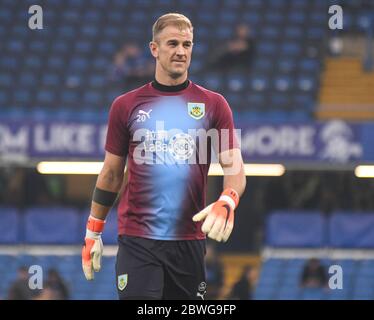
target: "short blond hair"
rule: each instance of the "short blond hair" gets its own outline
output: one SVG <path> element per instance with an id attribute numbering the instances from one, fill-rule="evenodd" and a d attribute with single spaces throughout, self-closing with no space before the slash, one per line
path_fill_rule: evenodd
<path id="1" fill-rule="evenodd" d="M 180 29 L 181 30 L 186 29 L 190 29 L 191 32 L 193 32 L 193 27 L 191 22 L 187 17 L 182 14 L 176 13 L 168 13 L 159 17 L 154 24 L 152 29 L 153 37 L 152 41 L 156 41 L 156 39 L 159 33 L 166 27 L 171 25 L 176 27 Z"/>

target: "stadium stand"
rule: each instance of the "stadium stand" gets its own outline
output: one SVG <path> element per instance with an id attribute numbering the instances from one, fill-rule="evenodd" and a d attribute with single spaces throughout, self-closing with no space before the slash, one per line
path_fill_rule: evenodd
<path id="1" fill-rule="evenodd" d="M 0 272 L 4 278 L 0 287 L 0 297 L 6 297 L 8 285 L 15 278 L 17 267 L 32 264 L 40 265 L 45 270 L 56 268 L 68 283 L 72 293 L 72 299 L 115 299 L 114 280 L 114 256 L 105 256 L 103 263 L 103 271 L 97 274 L 96 279 L 92 284 L 86 281 L 81 270 L 81 261 L 78 248 L 86 219 L 86 214 L 74 209 L 60 208 L 30 208 L 23 212 L 10 208 L 1 207 L 0 214 L 8 224 L 1 224 L 2 228 L 0 243 L 3 252 L 0 256 Z M 292 252 L 298 249 L 314 249 L 313 254 L 321 255 L 320 251 L 327 248 L 331 250 L 346 249 L 368 250 L 374 248 L 374 213 L 344 212 L 336 212 L 327 218 L 317 212 L 303 211 L 284 212 L 278 211 L 269 215 L 266 230 L 266 245 L 273 249 L 287 249 Z M 345 286 L 343 291 L 317 292 L 305 297 L 299 286 L 300 273 L 307 258 L 278 258 L 266 257 L 261 266 L 261 271 L 255 293 L 255 299 L 374 299 L 374 268 L 372 268 L 374 260 L 367 258 L 348 258 L 336 260 L 324 257 L 323 262 L 326 267 L 335 263 L 343 267 Z M 252 256 L 227 254 L 222 257 L 225 268 L 225 284 L 224 293 L 228 292 L 232 284 L 236 280 L 243 266 L 249 264 L 259 268 L 261 263 L 259 259 Z M 113 214 L 109 216 L 107 227 L 103 238 L 110 252 L 114 250 L 111 245 L 116 244 L 116 216 Z M 57 243 L 61 245 L 54 249 L 41 249 L 33 254 L 26 251 L 30 244 L 52 245 Z M 21 255 L 3 253 L 13 244 L 26 245 Z M 100 290 L 89 290 L 96 288 L 100 286 Z M 51 250 L 57 254 L 50 254 Z"/>
<path id="2" fill-rule="evenodd" d="M 371 268 L 374 264 L 373 255 L 364 250 L 374 248 L 374 236 L 373 229 L 374 217 L 373 213 L 335 212 L 329 218 L 316 213 L 304 212 L 275 212 L 268 217 L 266 233 L 267 237 L 266 245 L 270 247 L 274 253 L 264 257 L 261 272 L 255 291 L 255 299 L 270 299 L 281 300 L 296 299 L 319 300 L 324 299 L 339 300 L 343 299 L 356 300 L 366 299 L 370 300 L 374 298 L 374 285 L 373 280 L 374 272 Z M 306 256 L 320 258 L 327 271 L 330 266 L 337 265 L 342 268 L 343 276 L 343 288 L 334 290 L 327 288 L 320 290 L 316 289 L 305 291 L 300 287 L 300 280 L 303 267 L 307 260 Z M 276 248 L 283 249 L 283 257 L 278 256 Z M 356 255 L 355 259 L 353 253 L 346 253 L 350 249 L 356 249 Z M 311 239 L 311 234 L 315 234 L 315 239 Z M 315 249 L 308 252 L 307 248 Z"/>
<path id="3" fill-rule="evenodd" d="M 114 54 L 124 43 L 134 41 L 145 48 L 150 38 L 151 23 L 160 15 L 167 11 L 178 11 L 190 17 L 195 27 L 195 44 L 190 76 L 192 80 L 223 94 L 233 107 L 235 117 L 244 121 L 306 121 L 339 117 L 352 120 L 366 120 L 373 118 L 373 110 L 364 106 L 373 102 L 373 75 L 363 73 L 359 60 L 350 58 L 326 58 L 328 32 L 326 27 L 327 15 L 327 4 L 344 4 L 345 32 L 361 33 L 367 26 L 368 14 L 374 7 L 373 1 L 338 0 L 245 0 L 216 1 L 178 0 L 135 1 L 127 0 L 49 0 L 44 9 L 44 30 L 31 31 L 25 22 L 29 17 L 26 8 L 35 3 L 30 0 L 20 1 L 2 0 L 0 6 L 0 119 L 12 119 L 43 120 L 47 119 L 96 121 L 107 117 L 108 108 L 116 96 L 131 89 L 133 84 L 123 85 L 109 81 L 109 72 Z M 319 212 L 287 211 L 272 212 L 266 224 L 265 245 L 272 250 L 270 255 L 264 254 L 261 267 L 258 258 L 230 255 L 222 257 L 226 268 L 225 293 L 230 289 L 244 265 L 249 264 L 262 268 L 255 292 L 255 299 L 374 299 L 374 257 L 360 252 L 374 248 L 374 213 L 348 212 L 335 211 L 328 216 Z M 88 210 L 57 207 L 0 207 L 0 275 L 0 298 L 6 298 L 9 285 L 15 278 L 17 268 L 24 265 L 41 265 L 43 269 L 56 268 L 67 282 L 73 299 L 116 299 L 114 271 L 115 251 L 117 224 L 115 214 L 110 214 L 103 237 L 108 254 L 102 263 L 103 271 L 97 274 L 94 282 L 86 282 L 81 269 L 80 247 Z M 256 48 L 256 54 L 250 69 L 223 72 L 216 70 L 205 72 L 203 68 L 213 51 L 232 36 L 238 22 L 246 22 L 253 32 Z M 344 288 L 340 290 L 318 291 L 306 294 L 298 287 L 303 265 L 307 262 L 307 255 L 320 257 L 324 266 L 340 265 L 344 272 Z M 358 104 L 363 104 L 359 112 L 350 110 Z M 339 104 L 339 110 L 325 106 Z M 283 249 L 287 250 L 283 257 L 277 257 Z"/>
<path id="4" fill-rule="evenodd" d="M 196 30 L 194 55 L 190 78 L 225 95 L 237 111 L 250 115 L 253 111 L 257 117 L 281 119 L 287 116 L 281 113 L 286 111 L 288 118 L 297 120 L 310 118 L 316 101 L 320 72 L 322 65 L 324 29 L 322 15 L 324 7 L 304 0 L 290 3 L 270 1 L 266 4 L 255 0 L 231 2 L 222 1 L 223 10 L 217 11 L 216 1 L 204 1 L 205 10 L 196 10 L 202 3 L 181 0 L 169 5 L 168 10 L 190 14 Z M 50 1 L 44 11 L 46 28 L 35 33 L 20 22 L 28 15 L 18 13 L 22 2 L 2 1 L 2 17 L 9 25 L 10 33 L 0 27 L 0 35 L 3 51 L 0 61 L 1 70 L 0 85 L 9 88 L 17 86 L 17 90 L 9 90 L 0 93 L 1 117 L 30 117 L 39 118 L 80 117 L 85 110 L 107 110 L 115 96 L 129 89 L 108 82 L 108 73 L 116 50 L 127 41 L 135 40 L 145 46 L 150 37 L 151 19 L 143 13 L 145 8 L 155 16 L 169 2 L 110 1 L 105 6 L 101 0 L 95 0 L 83 6 L 82 2 L 68 1 L 64 2 Z M 220 71 L 206 74 L 200 71 L 213 51 L 217 43 L 221 43 L 232 36 L 236 25 L 241 21 L 247 23 L 254 32 L 257 54 L 251 69 L 223 75 Z M 224 27 L 215 29 L 216 13 Z M 131 21 L 130 25 L 125 28 L 121 25 L 122 21 Z M 27 57 L 23 58 L 24 49 L 28 51 Z"/>

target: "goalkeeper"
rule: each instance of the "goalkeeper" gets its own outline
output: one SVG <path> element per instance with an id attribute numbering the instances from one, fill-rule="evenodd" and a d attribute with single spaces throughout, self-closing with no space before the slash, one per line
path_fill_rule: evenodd
<path id="1" fill-rule="evenodd" d="M 116 259 L 116 283 L 119 299 L 203 299 L 207 289 L 204 260 L 206 236 L 217 241 L 228 241 L 234 225 L 234 214 L 246 184 L 241 154 L 235 133 L 231 109 L 223 96 L 195 84 L 188 79 L 188 68 L 190 64 L 193 44 L 193 28 L 189 19 L 181 14 L 172 13 L 161 16 L 153 25 L 153 38 L 149 45 L 151 53 L 156 61 L 155 80 L 116 98 L 110 109 L 103 167 L 98 177 L 93 196 L 90 215 L 88 219 L 85 241 L 82 251 L 82 267 L 87 280 L 94 280 L 94 272 L 100 271 L 103 246 L 101 235 L 105 230 L 105 219 L 116 199 L 124 178 L 124 168 L 127 161 L 128 181 L 120 197 L 118 208 L 118 251 Z M 218 144 L 212 142 L 224 173 L 223 191 L 218 200 L 206 207 L 205 198 L 208 172 L 211 159 L 211 140 L 205 147 L 189 134 L 191 129 L 218 132 Z M 224 134 L 228 134 L 228 143 L 222 143 L 225 139 Z M 175 127 L 179 130 L 177 134 L 173 134 Z M 196 162 L 190 161 L 195 156 Z"/>

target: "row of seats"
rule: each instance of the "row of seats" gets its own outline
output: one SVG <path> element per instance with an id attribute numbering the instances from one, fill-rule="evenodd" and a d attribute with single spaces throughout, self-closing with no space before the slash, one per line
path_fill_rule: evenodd
<path id="1" fill-rule="evenodd" d="M 13 117 L 18 113 L 7 109 L 29 108 L 54 109 L 57 101 L 62 108 L 77 110 L 91 108 L 95 110 L 107 109 L 113 98 L 111 86 L 116 85 L 107 80 L 114 54 L 125 41 L 136 41 L 146 49 L 146 44 L 150 38 L 152 21 L 167 10 L 182 12 L 191 18 L 195 26 L 195 49 L 190 75 L 198 82 L 210 89 L 218 91 L 229 97 L 233 108 L 239 112 L 254 111 L 283 110 L 287 113 L 302 112 L 309 119 L 316 102 L 323 56 L 323 41 L 327 36 L 328 5 L 337 4 L 332 1 L 289 1 L 271 0 L 266 2 L 258 0 L 212 1 L 161 0 L 157 1 L 110 1 L 94 0 L 88 4 L 82 1 L 52 1 L 43 7 L 45 29 L 33 31 L 20 21 L 26 21 L 29 15 L 25 7 L 33 2 L 19 3 L 12 1 L 1 1 L 0 20 L 6 23 L 0 27 L 0 48 L 3 54 L 0 59 L 0 86 L 8 89 L 0 94 L 0 108 L 3 115 Z M 216 52 L 217 44 L 232 38 L 236 25 L 241 22 L 249 24 L 255 39 L 256 55 L 250 69 L 240 70 L 239 74 L 228 77 L 206 74 L 204 67 L 211 54 Z M 345 12 L 345 22 L 354 27 L 365 21 L 366 14 L 351 0 L 336 2 L 348 8 Z M 126 84 L 118 84 L 125 92 L 130 88 Z M 304 94 L 309 96 L 298 101 L 296 97 Z M 246 99 L 253 92 L 255 97 Z M 270 100 L 265 97 L 279 96 Z M 366 7 L 370 8 L 370 3 L 365 3 Z M 217 19 L 222 23 L 217 25 Z"/>
<path id="2" fill-rule="evenodd" d="M 374 248 L 374 214 L 337 212 L 328 217 L 323 216 L 318 212 L 275 212 L 269 215 L 266 225 L 266 245 L 273 247 L 322 247 L 326 246 L 340 248 Z M 21 212 L 15 208 L 1 207 L 0 212 L 2 223 L 0 227 L 0 243 L 5 244 L 25 243 L 36 244 L 72 244 L 81 243 L 89 210 L 81 211 L 75 208 L 53 207 L 43 207 L 29 208 Z M 116 244 L 117 232 L 117 216 L 114 209 L 108 218 L 103 238 L 105 243 Z"/>
<path id="3" fill-rule="evenodd" d="M 339 248 L 374 248 L 374 212 L 369 212 L 365 213 L 359 212 L 333 212 L 329 217 L 324 216 L 319 212 L 314 212 L 298 211 L 294 212 L 290 211 L 279 211 L 273 213 L 268 216 L 266 226 L 266 244 L 271 247 L 310 248 L 330 247 Z"/>
<path id="4" fill-rule="evenodd" d="M 263 263 L 261 267 L 260 276 L 255 289 L 254 298 L 258 300 L 284 300 L 309 299 L 350 300 L 374 299 L 374 260 L 370 259 L 357 260 L 349 259 L 334 260 L 329 258 L 320 259 L 327 275 L 330 266 L 339 265 L 343 272 L 343 288 L 333 290 L 328 288 L 312 290 L 303 290 L 300 286 L 300 280 L 304 265 L 308 263 L 306 259 L 297 258 L 291 259 L 280 259 L 270 258 Z M 0 259 L 0 273 L 2 277 L 0 284 L 0 299 L 7 298 L 8 291 L 11 284 L 16 278 L 17 267 L 36 265 L 41 266 L 45 277 L 49 269 L 54 268 L 59 272 L 69 289 L 71 299 L 117 299 L 115 272 L 115 256 L 104 256 L 101 264 L 102 268 L 100 272 L 95 274 L 95 280 L 90 282 L 86 281 L 82 271 L 80 254 L 64 255 L 8 255 L 1 254 Z"/>
<path id="5" fill-rule="evenodd" d="M 267 260 L 262 264 L 260 276 L 255 291 L 254 299 L 261 300 L 358 300 L 370 300 L 374 299 L 374 260 L 369 259 L 365 260 L 342 259 L 338 260 L 334 260 L 327 258 L 321 260 L 328 278 L 328 271 L 330 266 L 335 265 L 341 266 L 343 274 L 343 289 L 331 289 L 328 287 L 321 289 L 302 289 L 300 285 L 300 280 L 304 266 L 307 262 L 307 259 L 296 258 L 294 259 L 289 258 L 279 259 L 272 258 Z"/>
<path id="6" fill-rule="evenodd" d="M 81 264 L 81 256 L 72 254 L 70 255 L 0 255 L 0 273 L 2 276 L 2 281 L 0 281 L 0 300 L 7 298 L 10 286 L 17 276 L 17 269 L 22 266 L 30 267 L 32 265 L 37 265 L 41 267 L 43 271 L 43 281 L 47 281 L 47 276 L 48 270 L 53 268 L 58 271 L 68 288 L 70 295 L 70 299 L 87 300 L 96 300 L 117 299 L 115 272 L 115 257 L 111 256 L 103 256 L 101 266 L 101 271 L 95 274 L 95 281 L 87 281 L 84 276 Z"/>
<path id="7" fill-rule="evenodd" d="M 295 118 L 300 118 L 299 114 L 303 113 L 303 118 L 309 118 L 315 102 L 321 63 L 320 39 L 325 36 L 325 24 L 327 12 L 322 2 L 294 1 L 269 1 L 265 3 L 259 0 L 211 1 L 172 1 L 168 0 L 142 1 L 95 0 L 87 4 L 81 1 L 51 1 L 44 9 L 44 24 L 49 27 L 35 32 L 19 23 L 29 16 L 22 6 L 12 1 L 3 1 L 0 19 L 8 24 L 6 28 L 0 25 L 1 51 L 0 66 L 3 71 L 0 77 L 0 86 L 10 89 L 0 93 L 0 116 L 13 117 L 23 116 L 23 110 L 38 109 L 31 112 L 31 118 L 47 118 L 51 110 L 63 118 L 70 114 L 59 109 L 82 110 L 91 109 L 99 112 L 107 109 L 115 96 L 130 88 L 125 84 L 113 84 L 107 79 L 114 54 L 125 41 L 133 40 L 145 47 L 150 37 L 152 21 L 167 10 L 181 12 L 190 17 L 194 25 L 195 39 L 194 54 L 190 72 L 191 78 L 209 89 L 218 91 L 226 96 L 233 109 L 241 113 L 248 111 L 262 112 L 266 115 L 268 110 L 284 111 L 272 113 L 276 117 L 296 112 Z M 220 72 L 210 73 L 205 71 L 206 62 L 215 51 L 217 44 L 232 38 L 237 24 L 243 22 L 249 24 L 255 40 L 256 54 L 251 67 L 226 76 Z M 114 92 L 113 86 L 120 86 L 125 89 Z M 217 26 L 217 19 L 222 23 Z"/>
<path id="8" fill-rule="evenodd" d="M 0 244 L 15 244 L 19 243 L 38 244 L 42 244 L 46 245 L 51 244 L 81 244 L 85 234 L 85 228 L 89 210 L 80 210 L 68 207 L 40 207 L 30 208 L 23 211 L 14 208 L 2 207 L 0 209 L 1 222 L 0 227 Z M 103 235 L 103 241 L 108 244 L 117 244 L 117 215 L 114 208 L 108 216 L 104 234 Z"/>

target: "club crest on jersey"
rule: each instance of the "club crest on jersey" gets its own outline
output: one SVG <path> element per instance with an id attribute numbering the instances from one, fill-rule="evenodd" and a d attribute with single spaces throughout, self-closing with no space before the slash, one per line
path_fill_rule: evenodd
<path id="1" fill-rule="evenodd" d="M 205 113 L 205 103 L 196 103 L 188 102 L 188 114 L 193 118 L 197 120 L 198 120 L 204 117 Z"/>
<path id="2" fill-rule="evenodd" d="M 124 275 L 119 275 L 118 278 L 118 289 L 122 291 L 124 290 L 127 285 L 128 281 L 128 274 L 122 274 Z"/>

